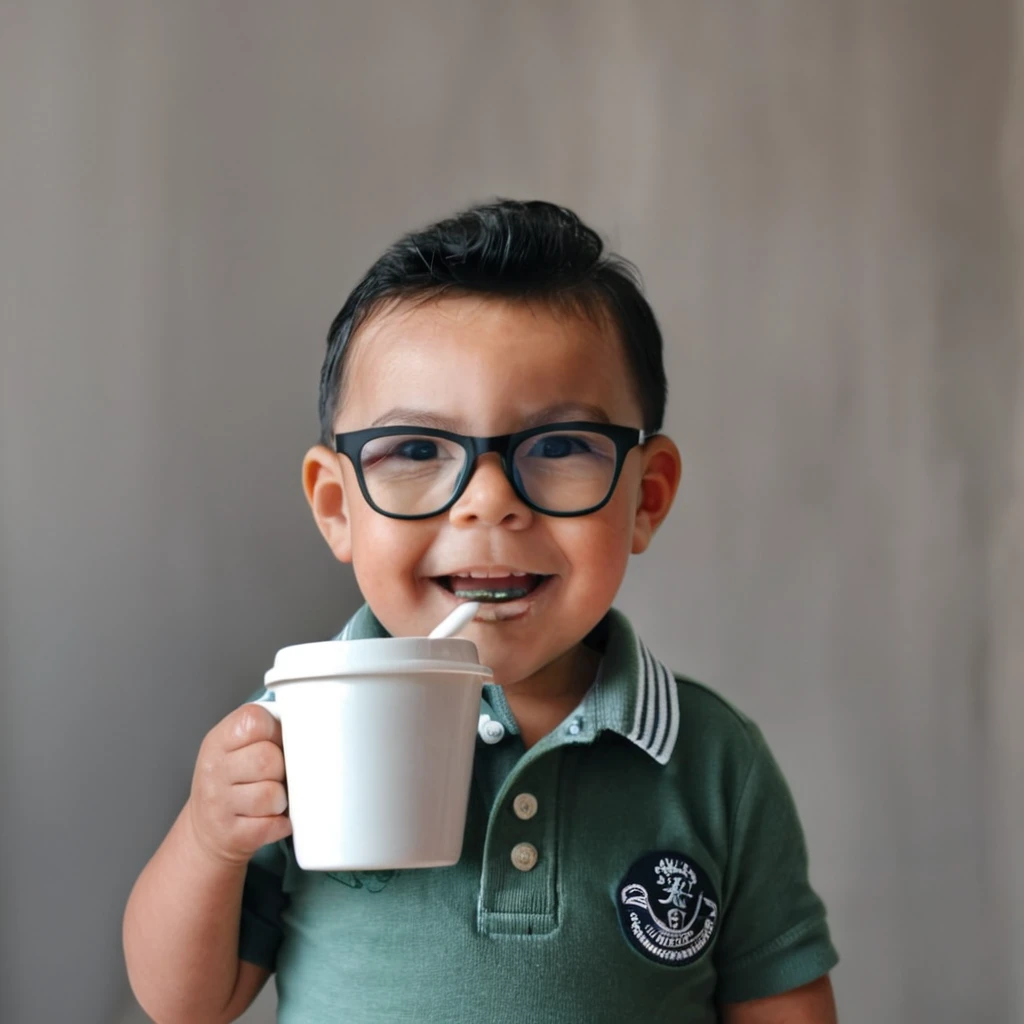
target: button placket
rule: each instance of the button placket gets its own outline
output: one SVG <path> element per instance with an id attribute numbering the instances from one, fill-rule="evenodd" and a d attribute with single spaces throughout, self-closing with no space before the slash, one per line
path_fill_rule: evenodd
<path id="1" fill-rule="evenodd" d="M 510 858 L 514 867 L 523 872 L 532 871 L 536 865 L 540 855 L 538 849 L 533 843 L 524 840 L 516 843 L 511 852 Z M 537 799 L 532 793 L 523 791 L 516 795 L 512 801 L 512 811 L 520 821 L 529 821 L 535 817 L 539 806 Z"/>
<path id="2" fill-rule="evenodd" d="M 548 934 L 557 924 L 557 899 L 555 875 L 557 868 L 557 792 L 561 770 L 562 750 L 539 750 L 534 757 L 519 763 L 506 780 L 492 808 L 485 847 L 478 918 L 479 927 L 484 934 Z"/>

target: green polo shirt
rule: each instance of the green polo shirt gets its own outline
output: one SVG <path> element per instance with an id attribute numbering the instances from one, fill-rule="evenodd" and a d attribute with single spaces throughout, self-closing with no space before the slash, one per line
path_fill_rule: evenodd
<path id="1" fill-rule="evenodd" d="M 612 610 L 587 642 L 603 653 L 599 676 L 573 715 L 527 751 L 499 686 L 485 686 L 462 858 L 453 867 L 383 872 L 306 872 L 296 866 L 289 839 L 261 849 L 250 864 L 244 892 L 240 939 L 241 959 L 275 970 L 282 1024 L 473 1022 L 715 1022 L 717 1002 L 741 1001 L 787 991 L 826 974 L 839 959 L 829 939 L 823 904 L 809 885 L 805 844 L 791 794 L 756 725 L 699 683 L 673 676 L 645 647 L 622 614 Z M 365 606 L 345 628 L 342 638 L 388 635 Z"/>

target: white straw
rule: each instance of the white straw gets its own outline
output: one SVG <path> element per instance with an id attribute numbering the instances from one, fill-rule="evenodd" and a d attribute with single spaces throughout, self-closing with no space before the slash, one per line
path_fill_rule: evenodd
<path id="1" fill-rule="evenodd" d="M 428 638 L 437 639 L 453 637 L 461 631 L 475 616 L 480 606 L 478 602 L 465 602 L 457 607 L 436 627 L 430 633 Z"/>

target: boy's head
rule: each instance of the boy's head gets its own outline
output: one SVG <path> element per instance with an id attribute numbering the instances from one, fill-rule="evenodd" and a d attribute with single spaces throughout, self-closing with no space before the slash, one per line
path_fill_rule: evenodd
<path id="1" fill-rule="evenodd" d="M 604 252 L 601 238 L 572 212 L 547 202 L 502 201 L 475 207 L 397 240 L 372 266 L 353 290 L 330 328 L 320 382 L 319 406 L 322 443 L 333 448 L 335 416 L 345 389 L 348 350 L 360 327 L 376 314 L 403 299 L 420 301 L 455 294 L 530 302 L 594 320 L 618 333 L 642 413 L 642 426 L 649 435 L 661 430 L 667 391 L 660 331 L 652 310 L 640 290 L 636 271 L 625 259 Z"/>
<path id="2" fill-rule="evenodd" d="M 679 477 L 678 451 L 660 430 L 666 391 L 659 328 L 628 263 L 603 253 L 600 238 L 569 211 L 546 203 L 503 201 L 475 208 L 402 239 L 381 256 L 351 294 L 330 329 L 320 389 L 321 442 L 305 457 L 304 485 L 318 525 L 338 559 L 352 562 L 363 594 L 382 623 L 395 635 L 426 634 L 460 599 L 483 599 L 482 610 L 467 631 L 501 684 L 514 685 L 567 658 L 605 614 L 621 582 L 629 554 L 643 551 L 670 507 Z"/>

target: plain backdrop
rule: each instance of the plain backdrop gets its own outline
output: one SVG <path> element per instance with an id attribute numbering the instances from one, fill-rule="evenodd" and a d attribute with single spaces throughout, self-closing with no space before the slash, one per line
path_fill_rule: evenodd
<path id="1" fill-rule="evenodd" d="M 0 1018 L 7 1024 L 101 1024 L 138 1018 L 127 989 L 118 930 L 129 887 L 184 800 L 204 732 L 257 685 L 278 646 L 330 636 L 358 602 L 349 570 L 332 563 L 300 496 L 299 460 L 316 435 L 315 389 L 326 329 L 358 275 L 398 233 L 493 195 L 548 198 L 571 205 L 639 266 L 664 329 L 671 393 L 667 425 L 686 461 L 678 505 L 650 553 L 632 564 L 619 601 L 663 660 L 719 689 L 760 723 L 789 777 L 807 829 L 814 881 L 827 902 L 842 961 L 834 976 L 843 1021 L 930 1024 L 1024 1021 L 1024 818 L 1024 392 L 1022 238 L 1024 227 L 1024 7 L 1009 0 L 460 0 L 394 3 L 111 0 L 7 0 L 0 7 L 0 780 Z M 248 1018 L 273 1019 L 273 988 Z"/>

